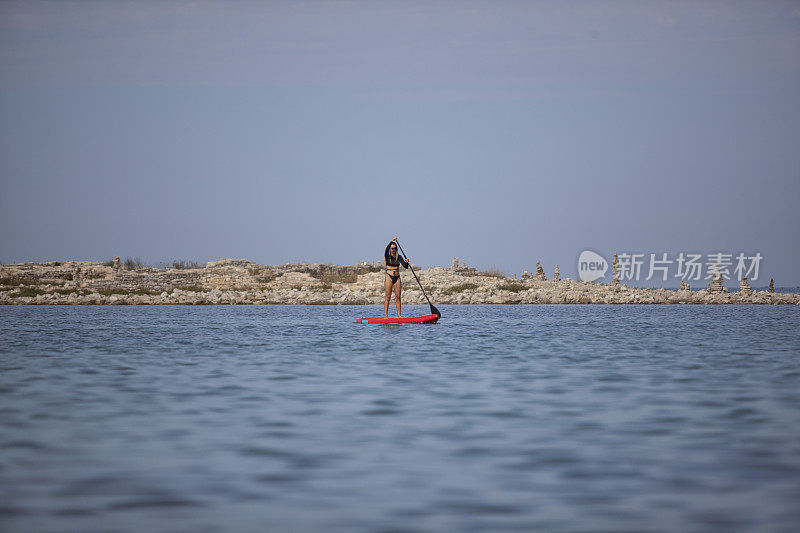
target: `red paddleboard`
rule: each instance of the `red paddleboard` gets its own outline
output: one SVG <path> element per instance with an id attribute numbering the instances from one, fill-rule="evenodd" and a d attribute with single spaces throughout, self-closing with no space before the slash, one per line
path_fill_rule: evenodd
<path id="1" fill-rule="evenodd" d="M 365 324 L 387 324 L 410 323 L 434 323 L 438 320 L 440 316 L 436 314 L 432 314 L 428 315 L 416 317 L 392 318 L 359 318 L 356 323 Z"/>

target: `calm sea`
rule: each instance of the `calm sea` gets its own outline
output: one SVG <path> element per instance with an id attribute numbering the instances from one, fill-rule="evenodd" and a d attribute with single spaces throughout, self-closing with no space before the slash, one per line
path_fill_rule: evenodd
<path id="1" fill-rule="evenodd" d="M 569 306 L 441 306 L 444 317 L 437 325 L 374 326 L 354 324 L 355 318 L 382 313 L 376 306 L 52 307 L 0 307 L 0 530 L 8 532 L 183 531 L 798 531 L 800 520 L 800 306 Z M 426 314 L 428 307 L 412 306 L 406 314 Z"/>

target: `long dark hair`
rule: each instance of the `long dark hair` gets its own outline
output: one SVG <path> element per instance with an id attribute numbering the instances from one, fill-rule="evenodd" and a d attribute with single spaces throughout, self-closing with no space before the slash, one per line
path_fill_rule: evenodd
<path id="1" fill-rule="evenodd" d="M 390 248 L 394 243 L 396 247 L 396 245 L 392 239 L 387 245 L 385 251 L 385 259 L 388 263 L 391 257 L 390 250 Z M 399 250 L 398 253 L 397 257 L 399 260 L 400 256 Z"/>

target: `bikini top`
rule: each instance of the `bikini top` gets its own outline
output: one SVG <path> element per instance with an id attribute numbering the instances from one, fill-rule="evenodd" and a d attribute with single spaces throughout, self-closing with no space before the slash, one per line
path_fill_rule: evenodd
<path id="1" fill-rule="evenodd" d="M 399 266 L 402 264 L 404 268 L 408 268 L 408 263 L 401 258 L 399 254 L 396 258 L 392 258 L 391 254 L 388 254 L 385 259 L 386 259 L 386 273 L 391 276 L 395 277 L 399 275 Z"/>

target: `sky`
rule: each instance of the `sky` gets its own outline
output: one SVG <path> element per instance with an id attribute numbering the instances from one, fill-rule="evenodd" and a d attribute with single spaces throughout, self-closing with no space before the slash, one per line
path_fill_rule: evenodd
<path id="1" fill-rule="evenodd" d="M 759 282 L 774 277 L 777 286 L 800 286 L 800 5 L 796 2 L 545 1 L 541 2 L 203 2 L 0 2 L 0 262 L 139 257 L 146 262 L 243 258 L 271 265 L 297 261 L 341 263 L 380 259 L 388 239 L 397 236 L 415 265 L 448 265 L 456 255 L 469 265 L 518 273 L 541 262 L 549 276 L 557 263 L 563 276 L 576 277 L 578 254 L 590 249 L 609 259 L 612 251 L 676 256 L 681 252 L 763 255 Z M 678 285 L 670 272 L 670 281 L 654 280 L 643 285 Z"/>

